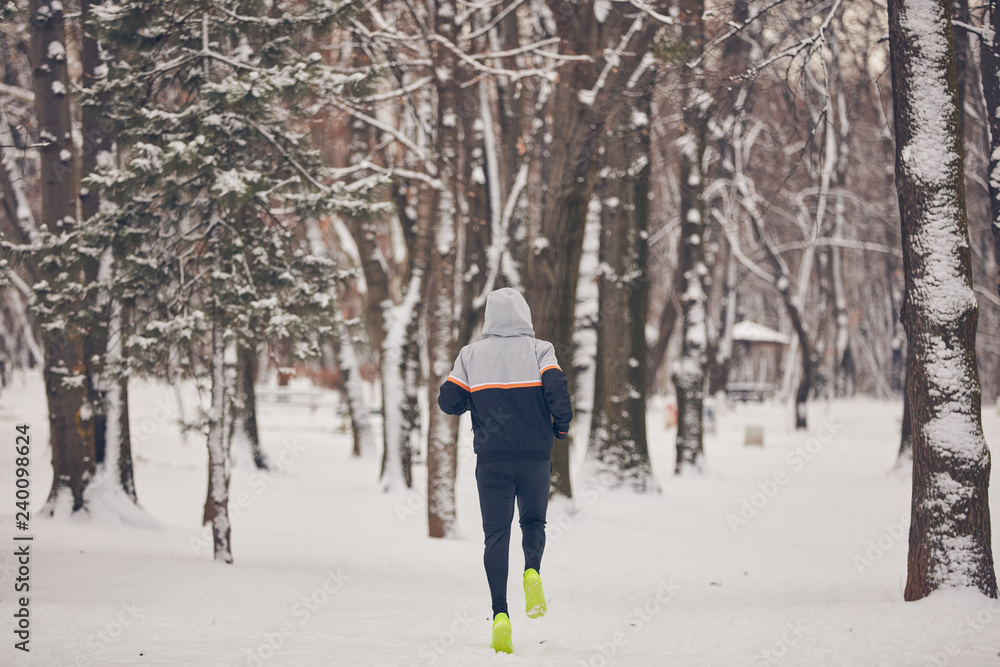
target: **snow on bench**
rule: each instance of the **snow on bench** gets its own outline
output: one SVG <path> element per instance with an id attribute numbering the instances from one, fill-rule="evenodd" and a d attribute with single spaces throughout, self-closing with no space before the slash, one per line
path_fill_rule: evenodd
<path id="1" fill-rule="evenodd" d="M 326 392 L 320 388 L 298 387 L 293 388 L 287 387 L 259 387 L 254 389 L 256 397 L 259 402 L 296 405 L 308 405 L 312 411 L 316 410 L 323 401 L 323 397 Z"/>

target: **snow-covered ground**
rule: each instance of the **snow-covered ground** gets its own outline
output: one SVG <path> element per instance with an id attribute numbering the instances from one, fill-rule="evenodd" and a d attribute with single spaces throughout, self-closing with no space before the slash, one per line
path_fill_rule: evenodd
<path id="1" fill-rule="evenodd" d="M 910 480 L 892 469 L 898 440 L 899 404 L 859 401 L 811 405 L 809 434 L 790 430 L 791 412 L 782 406 L 747 406 L 723 412 L 706 444 L 708 473 L 699 478 L 673 478 L 671 471 L 673 431 L 664 429 L 661 409 L 650 409 L 651 450 L 663 494 L 643 497 L 607 490 L 598 480 L 577 479 L 575 508 L 564 502 L 550 507 L 549 538 L 542 570 L 550 613 L 537 621 L 524 617 L 516 525 L 509 586 L 515 655 L 495 655 L 489 647 L 490 603 L 484 572 L 473 457 L 467 441 L 460 455 L 458 503 L 462 540 L 427 539 L 421 466 L 414 492 L 391 496 L 376 493 L 377 459 L 350 459 L 351 440 L 331 406 L 262 406 L 264 448 L 280 470 L 265 476 L 240 463 L 233 474 L 234 566 L 215 564 L 200 519 L 207 478 L 205 445 L 191 435 L 185 444 L 174 424 L 177 402 L 172 389 L 154 384 L 134 387 L 132 400 L 137 493 L 157 527 L 125 526 L 100 516 L 91 521 L 31 521 L 31 655 L 13 650 L 14 426 L 22 421 L 31 424 L 34 508 L 43 502 L 51 480 L 43 390 L 39 377 L 16 378 L 0 402 L 0 505 L 0 607 L 0 665 L 590 665 L 804 665 L 1000 665 L 1000 604 L 971 591 L 943 592 L 917 603 L 903 603 Z M 989 442 L 1000 443 L 1000 419 L 991 407 L 983 416 Z M 765 428 L 764 448 L 742 446 L 747 425 Z"/>

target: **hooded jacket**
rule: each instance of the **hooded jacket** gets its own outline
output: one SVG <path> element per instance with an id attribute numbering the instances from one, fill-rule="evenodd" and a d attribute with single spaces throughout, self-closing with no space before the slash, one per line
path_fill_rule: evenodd
<path id="1" fill-rule="evenodd" d="M 557 362 L 553 344 L 535 339 L 529 307 L 521 294 L 509 287 L 490 292 L 487 298 L 482 340 L 462 348 L 449 376 L 440 389 L 438 404 L 445 413 L 459 415 L 471 409 L 475 450 L 479 463 L 514 460 L 549 459 L 554 433 L 563 438 L 573 417 L 566 376 Z"/>

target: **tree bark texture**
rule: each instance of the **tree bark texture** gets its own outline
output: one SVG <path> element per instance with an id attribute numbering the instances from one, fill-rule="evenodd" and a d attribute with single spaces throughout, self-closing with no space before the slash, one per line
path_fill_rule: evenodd
<path id="1" fill-rule="evenodd" d="M 456 327 L 467 328 L 469 323 L 454 323 L 456 298 L 465 303 L 471 289 L 462 280 L 462 291 L 456 284 L 460 186 L 464 183 L 459 171 L 460 133 L 460 117 L 469 117 L 472 109 L 463 108 L 461 82 L 456 56 L 448 50 L 437 49 L 435 63 L 437 102 L 436 147 L 438 177 L 444 186 L 435 196 L 435 218 L 432 229 L 431 256 L 427 271 L 426 304 L 429 369 L 427 387 L 429 410 L 427 456 L 427 502 L 429 537 L 453 537 L 456 525 L 455 487 L 457 462 L 458 419 L 436 408 L 438 391 L 448 376 L 457 352 L 455 348 Z M 444 0 L 435 4 L 437 33 L 452 41 L 457 41 L 454 0 Z M 465 224 L 485 226 L 485 220 L 472 218 Z M 475 239 L 475 230 L 468 230 Z"/>
<path id="2" fill-rule="evenodd" d="M 30 49 L 39 140 L 40 169 L 41 227 L 53 234 L 72 231 L 77 222 L 76 199 L 77 191 L 69 91 L 70 84 L 67 69 L 66 38 L 62 4 L 40 0 L 30 0 L 29 12 L 32 29 Z M 84 508 L 86 488 L 95 471 L 94 423 L 88 399 L 85 359 L 85 337 L 70 325 L 58 332 L 44 332 L 44 376 L 49 412 L 50 440 L 54 476 L 46 510 L 50 515 L 56 511 L 64 489 L 71 495 L 71 508 L 74 512 Z M 68 275 L 70 280 L 81 278 L 80 257 L 47 257 L 46 267 L 39 277 L 50 282 L 56 290 Z"/>
<path id="3" fill-rule="evenodd" d="M 652 82 L 645 76 L 639 90 L 633 91 L 630 103 L 619 111 L 609 127 L 605 140 L 604 159 L 605 176 L 597 188 L 602 201 L 599 259 L 602 270 L 598 275 L 599 308 L 594 398 L 588 456 L 601 474 L 601 479 L 613 479 L 616 486 L 625 486 L 637 492 L 653 492 L 659 489 L 652 473 L 646 437 L 646 389 L 647 377 L 645 329 L 649 294 L 647 233 L 649 213 L 650 171 L 650 143 L 648 122 L 651 110 Z"/>
<path id="4" fill-rule="evenodd" d="M 992 555 L 988 491 L 991 458 L 982 433 L 981 402 L 975 348 L 978 309 L 971 283 L 971 256 L 965 206 L 964 171 L 952 28 L 948 0 L 889 0 L 889 21 L 896 145 L 896 178 L 900 211 L 906 288 L 902 316 L 910 352 L 906 382 L 913 437 L 913 487 L 905 600 L 917 600 L 940 588 L 974 587 L 991 597 L 998 596 Z"/>
<path id="5" fill-rule="evenodd" d="M 1000 43 L 1000 0 L 989 0 L 988 22 L 984 26 L 984 36 L 981 42 L 981 62 L 983 90 L 988 114 L 988 127 L 990 142 L 987 180 L 990 198 L 991 216 L 991 229 L 994 247 L 994 257 L 998 273 L 1000 273 L 1000 53 L 997 48 Z M 997 291 L 1000 295 L 1000 277 L 998 277 Z"/>
<path id="6" fill-rule="evenodd" d="M 682 339 L 680 357 L 674 366 L 672 377 L 676 392 L 678 421 L 677 427 L 675 473 L 680 475 L 688 470 L 701 470 L 703 466 L 703 409 L 707 367 L 708 325 L 706 278 L 708 270 L 705 265 L 704 176 L 703 164 L 710 114 L 714 101 L 705 89 L 704 74 L 700 67 L 681 66 L 681 84 L 685 97 L 683 113 L 684 130 L 678 145 L 679 161 L 681 230 L 679 241 L 679 263 L 681 303 Z M 704 46 L 703 0 L 684 0 L 680 6 L 680 41 L 694 53 L 700 54 Z"/>
<path id="7" fill-rule="evenodd" d="M 560 38 L 560 52 L 564 54 L 596 56 L 592 61 L 569 61 L 561 68 L 552 96 L 551 139 L 542 172 L 542 198 L 538 233 L 527 249 L 525 284 L 528 288 L 524 294 L 531 310 L 536 337 L 552 343 L 560 363 L 573 387 L 573 335 L 577 289 L 587 211 L 593 190 L 600 159 L 598 151 L 606 122 L 623 103 L 623 92 L 651 44 L 659 26 L 657 22 L 642 15 L 616 9 L 609 11 L 603 22 L 597 21 L 592 1 L 548 0 Z M 552 493 L 572 497 L 569 450 L 571 439 L 556 440 L 552 453 Z M 650 3 L 657 11 L 666 12 L 666 3 L 658 0 Z"/>

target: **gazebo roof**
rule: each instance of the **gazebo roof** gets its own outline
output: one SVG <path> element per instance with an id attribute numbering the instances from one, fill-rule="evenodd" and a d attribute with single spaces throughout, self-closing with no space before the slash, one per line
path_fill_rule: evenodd
<path id="1" fill-rule="evenodd" d="M 771 343 L 785 345 L 790 344 L 790 337 L 761 324 L 746 320 L 733 324 L 732 335 L 733 341 L 741 341 L 751 343 Z"/>

